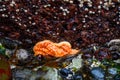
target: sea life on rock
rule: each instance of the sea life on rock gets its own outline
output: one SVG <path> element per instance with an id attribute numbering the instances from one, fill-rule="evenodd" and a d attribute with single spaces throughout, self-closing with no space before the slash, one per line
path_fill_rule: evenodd
<path id="1" fill-rule="evenodd" d="M 13 69 L 12 70 L 12 76 L 13 80 L 36 80 L 36 79 L 40 78 L 40 73 L 38 73 L 29 69 L 25 68 L 15 68 Z"/>
<path id="2" fill-rule="evenodd" d="M 108 71 L 108 73 L 112 75 L 116 75 L 117 73 L 117 69 L 115 68 L 109 68 Z"/>
<path id="3" fill-rule="evenodd" d="M 6 38 L 1 38 L 0 41 L 0 43 L 4 46 L 9 49 L 15 49 L 17 47 L 21 46 L 22 44 L 23 43 L 17 40 L 12 40 L 11 38 L 5 37 Z"/>
<path id="4" fill-rule="evenodd" d="M 81 59 L 81 55 L 80 53 L 77 57 L 73 58 L 71 63 L 66 67 L 69 68 L 76 68 L 78 70 L 83 66 L 82 62 L 84 61 Z"/>
<path id="5" fill-rule="evenodd" d="M 33 55 L 37 56 L 38 55 L 49 56 L 58 57 L 62 57 L 68 55 L 76 54 L 79 50 L 73 49 L 71 48 L 71 44 L 69 42 L 65 41 L 59 43 L 55 43 L 49 40 L 46 40 L 39 42 L 34 46 L 33 51 L 36 53 Z"/>
<path id="6" fill-rule="evenodd" d="M 59 74 L 58 76 L 58 70 L 55 68 L 54 68 L 43 66 L 42 70 L 43 70 L 44 73 L 45 71 L 45 75 L 42 75 L 40 79 L 37 80 L 62 80 L 60 76 Z"/>
<path id="7" fill-rule="evenodd" d="M 25 49 L 22 48 L 21 49 L 16 49 L 13 54 L 10 58 L 9 60 L 10 60 L 10 63 L 13 65 L 13 64 L 18 66 L 21 66 L 22 65 L 23 66 L 24 65 L 24 66 L 28 66 L 27 64 L 32 63 L 32 62 L 29 62 L 32 61 L 33 58 L 33 55 L 31 54 L 31 52 Z M 26 65 L 25 64 L 26 64 Z"/>
<path id="8" fill-rule="evenodd" d="M 114 80 L 120 80 L 120 74 L 117 74 L 114 78 Z"/>
<path id="9" fill-rule="evenodd" d="M 68 78 L 72 78 L 73 77 L 73 73 L 70 69 L 64 68 L 60 70 L 59 73 L 60 74 L 62 78 L 67 79 Z"/>

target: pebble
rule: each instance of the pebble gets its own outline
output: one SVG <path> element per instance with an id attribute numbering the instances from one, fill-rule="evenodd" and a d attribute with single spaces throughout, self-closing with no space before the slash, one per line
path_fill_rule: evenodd
<path id="1" fill-rule="evenodd" d="M 66 78 L 67 78 L 70 73 L 72 75 L 73 74 L 71 70 L 70 72 L 70 69 L 69 69 L 64 68 L 59 71 L 59 72 L 61 76 L 61 77 Z"/>
<path id="2" fill-rule="evenodd" d="M 94 67 L 91 71 L 91 73 L 95 79 L 96 80 L 104 80 L 105 74 L 105 73 L 102 69 L 98 67 Z"/>
<path id="3" fill-rule="evenodd" d="M 110 68 L 108 69 L 108 73 L 110 73 L 112 75 L 116 75 L 117 73 L 117 69 L 115 68 Z"/>
<path id="4" fill-rule="evenodd" d="M 33 75 L 32 74 L 32 71 L 27 69 L 18 69 L 16 68 L 12 70 L 12 76 L 14 80 L 29 80 L 29 76 Z"/>
<path id="5" fill-rule="evenodd" d="M 114 78 L 114 80 L 120 80 L 120 74 L 117 74 Z"/>
<path id="6" fill-rule="evenodd" d="M 120 39 L 115 39 L 111 40 L 108 44 L 108 46 L 116 45 L 120 45 Z"/>
<path id="7" fill-rule="evenodd" d="M 29 57 L 29 53 L 24 49 L 19 49 L 18 51 L 17 49 L 16 56 L 18 59 L 19 60 L 24 60 L 28 58 Z"/>

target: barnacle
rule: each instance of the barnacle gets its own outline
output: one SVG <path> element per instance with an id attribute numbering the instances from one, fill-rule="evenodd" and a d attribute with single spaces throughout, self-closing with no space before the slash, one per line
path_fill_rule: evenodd
<path id="1" fill-rule="evenodd" d="M 49 56 L 58 57 L 62 57 L 66 55 L 73 54 L 75 54 L 79 51 L 75 49 L 73 49 L 71 48 L 71 44 L 69 42 L 65 41 L 59 43 L 55 43 L 49 40 L 46 40 L 39 42 L 33 47 L 33 51 L 36 53 L 33 55 L 37 56 L 38 55 Z"/>

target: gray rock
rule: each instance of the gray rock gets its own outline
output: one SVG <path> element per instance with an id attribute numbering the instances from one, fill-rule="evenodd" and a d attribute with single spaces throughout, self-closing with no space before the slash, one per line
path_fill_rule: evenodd
<path id="1" fill-rule="evenodd" d="M 108 44 L 108 46 L 116 45 L 120 46 L 120 39 L 115 39 L 111 40 Z"/>
<path id="2" fill-rule="evenodd" d="M 16 56 L 18 60 L 23 60 L 27 59 L 29 55 L 27 51 L 24 49 L 19 49 L 18 51 L 17 49 Z"/>

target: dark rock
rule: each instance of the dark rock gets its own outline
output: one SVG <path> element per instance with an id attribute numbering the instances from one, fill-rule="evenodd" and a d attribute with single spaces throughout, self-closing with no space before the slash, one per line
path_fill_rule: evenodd
<path id="1" fill-rule="evenodd" d="M 70 69 L 69 69 L 64 68 L 59 71 L 59 72 L 61 76 L 61 77 L 66 78 L 67 78 L 70 73 L 72 75 L 73 74 L 71 70 L 70 72 Z"/>
<path id="2" fill-rule="evenodd" d="M 114 78 L 114 80 L 120 80 L 120 74 L 117 74 Z"/>

